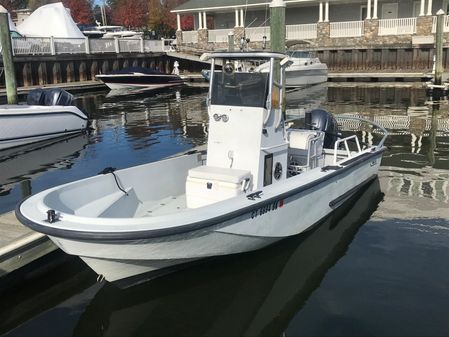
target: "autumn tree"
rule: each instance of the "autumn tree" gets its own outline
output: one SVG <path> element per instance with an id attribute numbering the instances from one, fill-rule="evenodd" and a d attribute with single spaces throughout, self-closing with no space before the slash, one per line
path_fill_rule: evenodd
<path id="1" fill-rule="evenodd" d="M 60 0 L 28 0 L 28 8 L 32 10 L 33 11 L 39 7 L 52 3 L 60 2 Z"/>
<path id="2" fill-rule="evenodd" d="M 113 23 L 116 24 L 131 28 L 140 28 L 146 26 L 148 18 L 148 0 L 118 0 L 116 6 L 113 10 Z"/>
<path id="3" fill-rule="evenodd" d="M 91 1 L 87 0 L 62 0 L 65 7 L 70 9 L 71 16 L 76 23 L 89 24 L 93 22 L 93 14 L 92 5 Z"/>
<path id="4" fill-rule="evenodd" d="M 27 3 L 27 1 L 25 0 L 0 0 L 0 5 L 7 9 L 9 11 L 15 10 L 18 9 L 22 9 L 26 7 Z"/>

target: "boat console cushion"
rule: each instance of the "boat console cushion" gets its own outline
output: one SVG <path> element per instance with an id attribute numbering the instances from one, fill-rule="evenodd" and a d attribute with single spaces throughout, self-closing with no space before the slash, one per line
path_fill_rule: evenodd
<path id="1" fill-rule="evenodd" d="M 237 184 L 248 178 L 250 176 L 250 172 L 246 170 L 208 166 L 200 166 L 189 170 L 188 176 L 191 178 L 219 181 Z"/>

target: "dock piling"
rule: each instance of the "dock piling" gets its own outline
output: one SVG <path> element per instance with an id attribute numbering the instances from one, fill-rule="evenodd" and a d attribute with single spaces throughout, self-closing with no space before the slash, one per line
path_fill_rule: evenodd
<path id="1" fill-rule="evenodd" d="M 17 86 L 15 74 L 13 57 L 12 50 L 11 39 L 9 27 L 9 23 L 8 12 L 4 7 L 0 5 L 0 43 L 2 47 L 2 54 L 6 88 L 7 94 L 7 100 L 8 104 L 17 104 L 18 100 L 17 95 Z"/>
<path id="2" fill-rule="evenodd" d="M 434 82 L 437 86 L 442 84 L 443 64 L 443 29 L 445 13 L 441 8 L 437 13 L 436 35 L 435 42 L 435 53 L 436 57 L 435 62 L 435 73 Z"/>

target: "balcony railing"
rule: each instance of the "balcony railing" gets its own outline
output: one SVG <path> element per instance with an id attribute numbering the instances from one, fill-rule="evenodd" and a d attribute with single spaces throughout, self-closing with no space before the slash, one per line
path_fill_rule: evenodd
<path id="1" fill-rule="evenodd" d="M 253 27 L 245 28 L 245 33 L 246 37 L 250 39 L 250 41 L 263 41 L 263 37 L 266 36 L 267 41 L 270 40 L 270 27 L 266 26 L 261 26 L 263 27 Z"/>
<path id="2" fill-rule="evenodd" d="M 411 18 L 386 19 L 379 20 L 379 35 L 381 36 L 389 35 L 393 35 L 416 34 L 416 16 Z"/>
<path id="3" fill-rule="evenodd" d="M 228 35 L 229 33 L 235 31 L 232 29 L 218 29 L 214 30 L 209 30 L 208 35 L 208 41 L 211 42 L 228 42 Z"/>
<path id="4" fill-rule="evenodd" d="M 444 20 L 443 29 L 444 32 L 449 32 L 449 16 L 445 16 Z M 437 17 L 435 16 L 433 17 L 432 28 L 432 33 L 436 33 L 436 31 Z"/>
<path id="5" fill-rule="evenodd" d="M 185 43 L 198 43 L 198 32 L 196 31 L 183 31 L 182 34 L 182 41 Z"/>
<path id="6" fill-rule="evenodd" d="M 349 21 L 347 22 L 339 22 L 331 23 L 330 26 L 330 37 L 332 38 L 347 37 L 359 37 L 363 35 L 364 31 L 364 21 Z"/>
<path id="7" fill-rule="evenodd" d="M 286 39 L 288 40 L 305 39 L 316 39 L 317 37 L 317 24 L 299 24 L 297 25 L 287 25 L 286 28 Z"/>

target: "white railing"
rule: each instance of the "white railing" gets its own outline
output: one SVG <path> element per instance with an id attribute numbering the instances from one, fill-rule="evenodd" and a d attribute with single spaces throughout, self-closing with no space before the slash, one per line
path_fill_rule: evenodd
<path id="1" fill-rule="evenodd" d="M 449 16 L 445 16 L 444 20 L 443 29 L 444 32 L 449 32 Z M 433 17 L 432 26 L 432 33 L 436 33 L 436 31 L 437 17 L 435 16 Z"/>
<path id="2" fill-rule="evenodd" d="M 211 42 L 228 42 L 228 34 L 231 32 L 233 32 L 233 29 L 218 29 L 214 30 L 209 30 L 208 33 L 208 41 Z"/>
<path id="3" fill-rule="evenodd" d="M 133 52 L 142 52 L 143 46 L 142 41 L 141 39 L 129 38 L 121 38 L 123 39 L 118 39 L 119 45 L 119 51 L 122 52 L 132 53 Z"/>
<path id="4" fill-rule="evenodd" d="M 287 25 L 286 28 L 286 39 L 288 40 L 303 39 L 316 39 L 317 37 L 317 24 L 301 24 L 299 25 Z"/>
<path id="5" fill-rule="evenodd" d="M 22 37 L 18 38 L 12 38 L 12 46 L 14 55 L 26 55 L 47 54 L 52 54 L 52 44 L 50 38 L 29 38 Z"/>
<path id="6" fill-rule="evenodd" d="M 87 39 L 85 38 L 54 38 L 53 40 L 54 46 L 54 50 L 55 54 L 73 54 L 86 53 L 86 43 Z"/>
<path id="7" fill-rule="evenodd" d="M 84 54 L 107 53 L 119 53 L 124 52 L 129 53 L 152 52 L 164 52 L 173 50 L 172 44 L 174 40 L 170 39 L 154 40 L 149 40 L 125 38 L 120 38 L 114 39 L 110 38 L 98 39 L 78 38 L 64 38 L 42 37 L 13 37 L 12 41 L 13 55 L 46 55 L 69 54 Z"/>
<path id="8" fill-rule="evenodd" d="M 359 37 L 363 35 L 364 31 L 364 22 L 362 21 L 350 21 L 346 22 L 340 22 L 330 23 L 330 38 L 347 37 Z"/>
<path id="9" fill-rule="evenodd" d="M 261 26 L 263 27 L 253 27 L 245 28 L 245 33 L 246 37 L 250 39 L 250 41 L 263 41 L 263 37 L 266 36 L 267 41 L 270 40 L 270 27 L 266 26 Z"/>
<path id="10" fill-rule="evenodd" d="M 196 31 L 183 31 L 182 34 L 182 39 L 183 43 L 198 43 L 198 32 Z"/>
<path id="11" fill-rule="evenodd" d="M 116 52 L 115 41 L 113 38 L 104 38 L 100 39 L 89 39 L 90 51 L 92 53 L 114 53 Z"/>
<path id="12" fill-rule="evenodd" d="M 416 16 L 411 18 L 384 19 L 379 20 L 379 35 L 381 36 L 389 35 L 393 35 L 416 34 Z"/>

